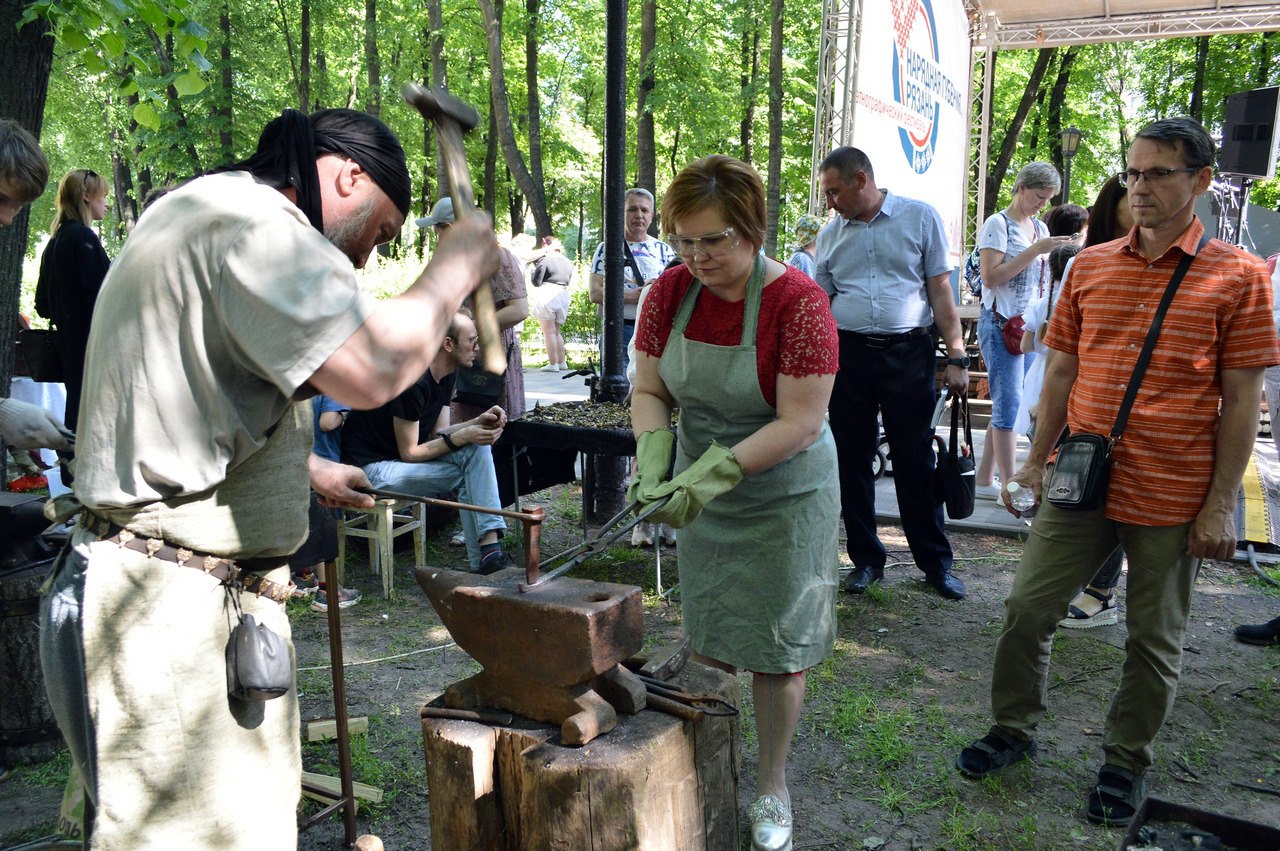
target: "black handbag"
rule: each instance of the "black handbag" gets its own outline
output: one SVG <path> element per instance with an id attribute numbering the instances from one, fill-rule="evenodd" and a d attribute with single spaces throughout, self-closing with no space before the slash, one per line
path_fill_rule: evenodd
<path id="1" fill-rule="evenodd" d="M 63 364 L 57 350 L 57 330 L 51 329 L 19 329 L 18 334 L 16 357 L 26 364 L 26 372 L 35 382 L 61 383 L 64 379 Z"/>
<path id="2" fill-rule="evenodd" d="M 497 375 L 477 366 L 461 367 L 456 371 L 457 379 L 453 401 L 459 403 L 484 408 L 488 408 L 501 402 L 505 388 L 505 372 Z M 508 362 L 514 344 L 507 349 Z"/>
<path id="3" fill-rule="evenodd" d="M 1098 509 L 1105 504 L 1109 482 L 1114 446 L 1126 427 L 1128 417 L 1156 344 L 1166 313 L 1180 284 L 1196 255 L 1184 254 L 1165 290 L 1135 365 L 1109 436 L 1087 433 L 1072 434 L 1059 444 L 1057 458 L 1045 488 L 1045 498 L 1056 507 L 1069 510 L 1089 511 Z M 1197 255 L 1210 238 L 1206 234 L 1201 240 L 1197 249 Z"/>
<path id="4" fill-rule="evenodd" d="M 947 516 L 954 520 L 964 519 L 972 515 L 975 507 L 975 471 L 972 435 L 966 395 L 951 398 L 952 416 L 949 443 L 945 443 L 935 433 L 934 438 L 938 448 L 934 484 L 936 503 L 945 505 Z M 963 422 L 963 443 L 958 442 L 961 431 L 960 422 Z"/>

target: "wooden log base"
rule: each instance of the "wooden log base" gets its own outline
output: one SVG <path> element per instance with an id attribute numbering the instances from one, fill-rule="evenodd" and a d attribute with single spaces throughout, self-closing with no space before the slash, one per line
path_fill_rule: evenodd
<path id="1" fill-rule="evenodd" d="M 576 851 L 603 851 L 607 849 L 709 849 L 735 851 L 740 847 L 737 802 L 740 735 L 739 718 L 704 716 L 691 723 L 652 710 L 622 717 L 615 728 L 583 747 L 568 747 L 553 727 L 516 718 L 511 727 L 495 727 L 475 722 L 427 717 L 422 719 L 431 812 L 431 847 L 516 851 L 524 849 L 572 849 Z M 735 704 L 740 701 L 735 677 L 692 662 L 672 681 L 693 691 L 717 695 Z"/>
<path id="2" fill-rule="evenodd" d="M 444 694 L 444 705 L 458 709 L 477 709 L 483 707 L 497 707 L 541 721 L 561 725 L 562 741 L 567 745 L 583 745 L 616 727 L 618 717 L 614 707 L 592 687 L 599 678 L 588 683 L 571 687 L 557 687 L 531 680 L 515 682 L 509 674 L 500 675 L 486 670 L 448 687 Z"/>

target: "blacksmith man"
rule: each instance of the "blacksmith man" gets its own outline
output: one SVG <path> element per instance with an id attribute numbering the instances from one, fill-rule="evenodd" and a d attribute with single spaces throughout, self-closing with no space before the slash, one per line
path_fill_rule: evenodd
<path id="1" fill-rule="evenodd" d="M 323 110 L 309 117 L 291 110 L 265 127 L 256 154 L 243 164 L 190 182 L 161 199 L 142 216 L 104 282 L 89 340 L 75 494 L 83 505 L 77 529 L 60 557 L 42 615 L 42 661 L 56 715 L 87 786 L 95 849 L 293 849 L 300 779 L 297 691 L 263 703 L 229 698 L 223 650 L 238 619 L 230 590 L 217 580 L 229 558 L 254 575 L 241 599 L 244 611 L 287 640 L 288 559 L 307 535 L 308 483 L 333 505 L 373 505 L 351 488 L 368 485 L 362 472 L 313 456 L 309 397 L 319 391 L 354 408 L 372 408 L 394 398 L 425 371 L 463 297 L 496 270 L 497 249 L 487 219 L 464 220 L 449 230 L 423 274 L 399 296 L 377 304 L 357 288 L 353 270 L 400 230 L 410 206 L 410 183 L 403 150 L 390 129 L 369 115 L 348 110 Z"/>

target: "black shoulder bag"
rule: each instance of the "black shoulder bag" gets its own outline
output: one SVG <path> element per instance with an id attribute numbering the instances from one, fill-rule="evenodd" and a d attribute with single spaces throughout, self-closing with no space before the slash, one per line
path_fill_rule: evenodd
<path id="1" fill-rule="evenodd" d="M 1184 254 L 1165 290 L 1130 378 L 1114 424 L 1108 436 L 1086 433 L 1072 434 L 1059 445 L 1057 459 L 1045 490 L 1045 498 L 1058 508 L 1085 511 L 1095 510 L 1105 505 L 1114 446 L 1126 427 L 1128 417 L 1153 352 L 1166 314 L 1178 287 L 1196 255 Z M 1206 235 L 1198 245 L 1197 255 L 1209 239 Z"/>
<path id="2" fill-rule="evenodd" d="M 972 515 L 975 507 L 975 468 L 972 448 L 973 442 L 966 395 L 959 395 L 951 399 L 952 410 L 949 446 L 935 434 L 933 438 L 937 445 L 938 451 L 934 482 L 936 502 L 945 505 L 947 516 L 954 520 L 964 519 Z M 961 421 L 963 421 L 963 444 L 958 443 Z"/>

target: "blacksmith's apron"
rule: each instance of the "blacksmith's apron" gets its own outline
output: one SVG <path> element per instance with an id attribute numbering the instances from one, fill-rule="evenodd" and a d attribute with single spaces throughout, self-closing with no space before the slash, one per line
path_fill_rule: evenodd
<path id="1" fill-rule="evenodd" d="M 96 772 L 97 813 L 93 839 L 94 851 L 154 849 L 295 849 L 296 809 L 300 793 L 300 728 L 296 688 L 276 700 L 260 703 L 242 702 L 228 697 L 223 652 L 237 617 L 224 587 L 200 571 L 103 542 L 79 527 L 59 561 L 59 572 L 83 571 L 82 631 L 88 705 L 95 739 L 90 777 Z M 287 555 L 298 548 L 306 534 L 307 455 L 313 442 L 310 403 L 292 404 L 263 446 L 210 491 L 140 508 L 95 511 L 100 516 L 141 536 L 161 538 L 177 546 L 240 558 Z M 242 594 L 243 610 L 291 643 L 285 606 L 264 597 Z M 282 585 L 289 581 L 287 565 L 266 575 Z"/>
<path id="2" fill-rule="evenodd" d="M 830 430 L 824 423 L 820 436 L 812 445 L 768 470 L 748 476 L 733 489 L 708 504 L 695 522 L 679 531 L 677 549 L 685 630 L 696 653 L 758 673 L 792 673 L 808 669 L 830 655 L 834 646 L 839 497 L 836 454 Z M 764 281 L 764 260 L 758 256 L 746 290 L 741 345 L 719 346 L 687 339 L 684 334 L 703 284 L 693 280 L 677 312 L 670 337 L 659 365 L 659 374 L 680 409 L 675 473 L 686 469 L 715 441 L 730 448 L 777 418 L 777 410 L 766 402 L 760 389 L 755 342 Z"/>

